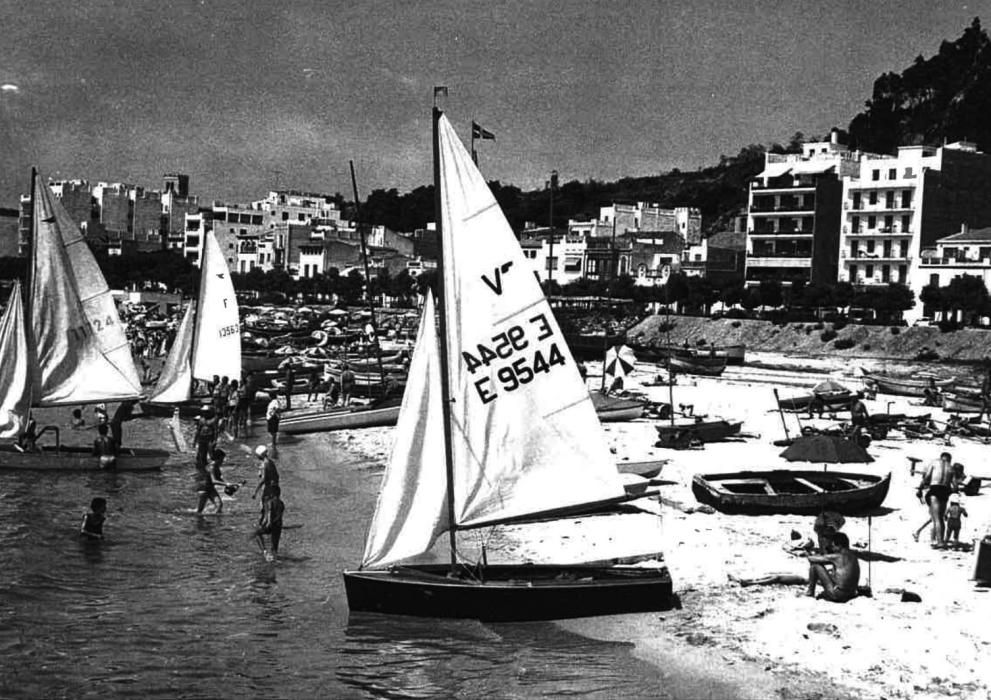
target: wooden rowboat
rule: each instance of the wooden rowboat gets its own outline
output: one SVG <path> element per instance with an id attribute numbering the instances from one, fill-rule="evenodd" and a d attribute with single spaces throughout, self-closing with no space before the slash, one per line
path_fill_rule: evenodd
<path id="1" fill-rule="evenodd" d="M 790 410 L 799 411 L 808 410 L 817 397 L 821 400 L 824 410 L 834 410 L 838 408 L 848 408 L 851 402 L 856 396 L 855 392 L 848 391 L 830 392 L 814 393 L 781 399 L 777 403 L 782 410 Z"/>
<path id="2" fill-rule="evenodd" d="M 944 392 L 942 399 L 942 405 L 944 409 L 949 412 L 960 413 L 981 413 L 983 406 L 983 401 L 979 398 L 975 398 L 954 392 Z"/>
<path id="3" fill-rule="evenodd" d="M 864 380 L 872 382 L 877 386 L 879 392 L 888 394 L 919 397 L 925 396 L 925 391 L 929 386 L 930 377 L 918 377 L 910 378 L 876 374 L 864 372 Z M 937 389 L 944 390 L 954 384 L 955 377 L 935 379 Z"/>
<path id="4" fill-rule="evenodd" d="M 884 476 L 870 474 L 828 471 L 813 471 L 774 470 L 766 472 L 748 471 L 701 475 L 695 475 L 692 484 L 693 493 L 698 501 L 727 513 L 762 514 L 813 514 L 827 509 L 849 514 L 866 512 L 878 507 L 883 503 L 890 487 L 890 473 Z"/>

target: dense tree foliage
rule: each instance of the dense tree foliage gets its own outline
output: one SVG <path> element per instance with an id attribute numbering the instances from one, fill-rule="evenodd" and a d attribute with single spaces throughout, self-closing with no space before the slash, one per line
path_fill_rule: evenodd
<path id="1" fill-rule="evenodd" d="M 927 60 L 920 56 L 900 74 L 889 72 L 876 79 L 871 99 L 866 102 L 866 110 L 851 121 L 849 131 L 852 146 L 867 151 L 891 153 L 900 145 L 933 144 L 959 140 L 975 141 L 980 150 L 991 150 L 991 123 L 986 119 L 991 107 L 991 42 L 977 18 L 955 42 L 942 42 L 937 54 Z"/>

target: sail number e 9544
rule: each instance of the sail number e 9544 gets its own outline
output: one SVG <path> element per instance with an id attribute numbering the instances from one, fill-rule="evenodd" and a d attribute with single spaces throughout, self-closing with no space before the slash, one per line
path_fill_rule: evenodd
<path id="1" fill-rule="evenodd" d="M 488 368 L 496 362 L 496 368 L 475 381 L 474 386 L 483 403 L 489 403 L 497 398 L 499 388 L 507 392 L 512 392 L 534 380 L 541 373 L 548 373 L 554 366 L 566 364 L 564 355 L 554 340 L 543 347 L 534 347 L 540 342 L 552 337 L 554 332 L 543 313 L 529 319 L 527 324 L 515 325 L 491 337 L 491 345 L 477 342 L 475 354 L 466 350 L 462 352 L 462 357 L 469 372 L 473 375 L 482 367 Z M 531 336 L 534 332 L 536 337 L 528 337 L 528 330 Z"/>

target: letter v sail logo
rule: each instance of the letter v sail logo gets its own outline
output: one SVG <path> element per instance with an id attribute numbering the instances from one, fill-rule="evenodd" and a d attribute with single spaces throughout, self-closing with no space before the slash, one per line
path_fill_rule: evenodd
<path id="1" fill-rule="evenodd" d="M 503 273 L 507 273 L 514 263 L 510 261 L 494 268 L 494 282 L 485 275 L 480 276 L 482 279 L 490 289 L 498 295 L 502 295 L 502 282 L 501 277 Z"/>

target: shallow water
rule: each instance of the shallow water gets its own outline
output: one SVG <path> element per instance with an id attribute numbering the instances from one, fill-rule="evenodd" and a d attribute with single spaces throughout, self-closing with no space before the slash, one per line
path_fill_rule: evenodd
<path id="1" fill-rule="evenodd" d="M 530 697 L 547 695 L 671 697 L 660 671 L 630 655 L 631 645 L 593 641 L 564 631 L 552 623 L 496 624 L 348 614 L 340 572 L 358 561 L 378 482 L 377 469 L 335 446 L 329 436 L 319 434 L 282 447 L 280 464 L 287 525 L 280 560 L 269 564 L 249 537 L 260 506 L 250 498 L 256 469 L 246 450 L 230 444 L 226 478 L 249 483 L 226 503 L 223 515 L 196 516 L 193 470 L 189 463 L 177 458 L 160 473 L 139 474 L 0 472 L 0 676 L 1 697 L 84 697 L 114 695 L 142 697 Z M 93 496 L 107 496 L 110 510 L 103 543 L 84 542 L 77 536 L 80 521 Z M 161 419 L 128 422 L 124 439 L 150 446 L 169 447 Z"/>

